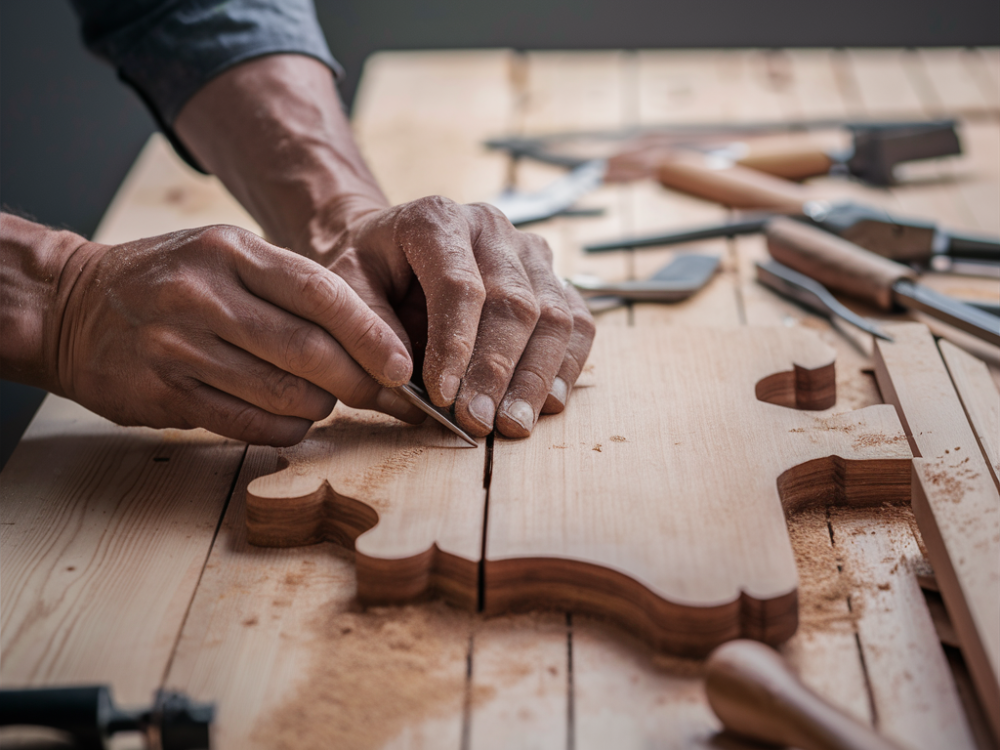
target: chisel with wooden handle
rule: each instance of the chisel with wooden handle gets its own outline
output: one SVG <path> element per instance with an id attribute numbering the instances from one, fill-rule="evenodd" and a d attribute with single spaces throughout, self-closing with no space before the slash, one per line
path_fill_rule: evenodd
<path id="1" fill-rule="evenodd" d="M 657 169 L 657 177 L 664 186 L 734 208 L 763 209 L 784 213 L 798 213 L 810 198 L 809 192 L 798 184 L 754 169 L 722 160 L 717 163 L 712 159 L 696 154 L 678 153 L 672 157 L 661 162 Z"/>
<path id="2" fill-rule="evenodd" d="M 728 731 L 759 741 L 806 750 L 900 750 L 899 746 L 887 740 L 826 701 L 803 684 L 780 655 L 770 647 L 756 641 L 735 640 L 718 647 L 706 662 L 706 691 L 709 703 Z"/>
<path id="3" fill-rule="evenodd" d="M 765 229 L 769 253 L 775 260 L 819 282 L 829 288 L 870 303 L 883 310 L 890 311 L 897 307 L 924 312 L 1000 347 L 1000 318 L 917 284 L 915 272 L 908 267 L 878 255 L 820 229 L 783 217 L 777 217 L 767 222 Z"/>

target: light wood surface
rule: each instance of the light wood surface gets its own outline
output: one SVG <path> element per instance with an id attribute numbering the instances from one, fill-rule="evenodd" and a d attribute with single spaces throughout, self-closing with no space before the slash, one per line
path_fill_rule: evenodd
<path id="1" fill-rule="evenodd" d="M 73 597 L 74 580 L 49 578 L 44 592 L 63 609 L 43 616 L 87 625 L 85 639 L 71 639 L 39 683 L 111 679 L 119 699 L 127 683 L 139 704 L 164 680 L 158 653 L 168 654 L 170 684 L 219 703 L 219 747 L 445 747 L 532 746 L 542 748 L 743 747 L 737 740 L 723 737 L 701 690 L 701 661 L 661 657 L 615 628 L 581 616 L 540 621 L 528 616 L 456 622 L 454 610 L 436 605 L 357 611 L 353 559 L 328 543 L 303 548 L 269 549 L 250 546 L 230 533 L 244 528 L 239 488 L 231 494 L 232 472 L 213 502 L 199 489 L 188 495 L 227 513 L 213 545 L 214 523 L 196 531 L 212 554 L 192 597 L 174 597 L 159 620 L 164 635 L 174 622 L 177 647 L 147 650 L 150 603 L 160 601 L 139 583 L 133 605 L 116 592 L 134 577 L 165 531 L 133 505 L 136 531 L 155 525 L 129 552 L 131 562 L 101 573 L 94 598 Z M 519 187 L 538 188 L 562 172 L 525 161 L 516 166 L 478 144 L 486 136 L 675 121 L 753 120 L 795 117 L 950 116 L 960 107 L 974 116 L 960 124 L 966 155 L 940 163 L 905 166 L 902 184 L 884 191 L 827 176 L 811 181 L 823 197 L 846 197 L 937 220 L 950 229 L 1000 233 L 1000 147 L 996 111 L 1000 102 L 1000 50 L 948 51 L 712 50 L 521 54 L 504 51 L 388 53 L 370 59 L 355 108 L 356 133 L 392 200 L 440 192 L 461 200 L 487 199 L 512 176 Z M 918 624 L 927 610 L 907 592 L 908 574 L 875 557 L 898 555 L 925 571 L 920 539 L 905 519 L 859 514 L 857 523 L 871 530 L 862 549 L 849 535 L 855 520 L 839 513 L 803 513 L 790 519 L 789 530 L 800 573 L 801 628 L 781 650 L 805 682 L 819 694 L 908 748 L 964 747 L 961 733 L 926 729 L 947 726 L 957 695 L 971 717 L 967 672 L 951 651 L 947 660 L 956 678 L 940 677 L 940 644 Z M 751 263 L 767 255 L 760 237 L 677 248 L 723 255 L 722 270 L 704 290 L 681 305 L 635 305 L 600 316 L 604 329 L 661 322 L 684 327 L 750 324 L 809 328 L 837 350 L 839 411 L 881 402 L 868 368 L 871 342 L 846 327 L 834 327 L 755 284 Z M 580 203 L 607 211 L 602 217 L 559 218 L 530 227 L 552 244 L 559 274 L 591 272 L 611 280 L 646 277 L 673 257 L 674 250 L 660 249 L 586 256 L 580 243 L 703 223 L 726 216 L 715 204 L 666 191 L 651 181 L 603 188 Z M 255 228 L 219 185 L 184 166 L 157 135 L 144 151 L 101 226 L 102 235 L 111 242 L 201 224 L 228 221 Z M 921 279 L 940 291 L 997 300 L 997 283 L 947 276 Z M 14 588 L 8 573 L 28 548 L 8 546 L 3 536 L 0 610 L 16 595 L 40 602 L 37 588 Z M 999 352 L 941 327 L 935 329 L 988 363 L 994 382 L 1000 382 Z M 251 448 L 240 484 L 274 467 L 274 452 Z M 112 524 L 110 536 L 76 537 L 87 554 L 98 555 L 100 543 L 120 543 L 125 526 Z M 25 648 L 50 653 L 51 627 L 21 630 Z M 314 734 L 290 740 L 276 717 L 301 716 Z M 89 475 L 101 486 L 117 474 L 99 460 Z M 75 417 L 59 411 L 55 432 L 72 433 Z M 172 565 L 182 547 L 173 532 L 166 535 Z M 440 669 L 421 670 L 420 654 L 433 656 Z M 6 620 L 0 678 L 7 677 Z M 313 561 L 317 573 L 304 576 L 298 566 Z M 87 653 L 116 655 L 110 661 L 84 658 Z M 977 748 L 994 746 L 976 729 Z M 109 450 L 118 462 L 127 439 Z M 369 707 L 363 724 L 355 720 L 361 705 Z M 30 523 L 52 525 L 41 511 Z M 440 634 L 413 642 L 406 634 Z M 10 483 L 3 473 L 5 514 Z M 98 613 L 92 602 L 114 605 Z"/>
<path id="2" fill-rule="evenodd" d="M 969 422 L 974 431 L 995 483 L 1000 487 L 1000 393 L 992 379 L 986 364 L 946 340 L 939 340 L 938 345 Z"/>
<path id="3" fill-rule="evenodd" d="M 703 654 L 722 641 L 742 635 L 780 644 L 791 636 L 797 624 L 796 572 L 783 517 L 803 508 L 826 504 L 875 505 L 906 502 L 910 455 L 895 419 L 881 406 L 835 417 L 800 411 L 788 406 L 817 410 L 833 405 L 833 352 L 808 333 L 779 329 L 707 330 L 675 329 L 618 331 L 598 338 L 586 374 L 576 389 L 573 411 L 539 423 L 531 441 L 495 441 L 485 555 L 485 608 L 488 613 L 548 604 L 612 618 L 662 650 Z M 641 401 L 644 409 L 624 408 Z"/>
<path id="4" fill-rule="evenodd" d="M 913 507 L 940 588 L 981 699 L 996 735 L 1000 737 L 1000 495 L 930 332 L 920 324 L 894 324 L 887 328 L 894 342 L 876 341 L 875 370 L 883 396 L 898 409 L 914 453 Z"/>
<path id="5" fill-rule="evenodd" d="M 478 577 L 484 525 L 485 493 L 482 477 L 485 460 L 485 443 L 474 449 L 430 419 L 417 428 L 373 412 L 361 412 L 339 404 L 329 419 L 314 426 L 300 444 L 279 452 L 279 472 L 254 480 L 247 489 L 247 523 L 250 543 L 263 546 L 300 546 L 330 540 L 356 552 L 358 599 L 367 604 L 403 603 L 436 593 L 460 607 L 474 611 L 478 608 Z"/>

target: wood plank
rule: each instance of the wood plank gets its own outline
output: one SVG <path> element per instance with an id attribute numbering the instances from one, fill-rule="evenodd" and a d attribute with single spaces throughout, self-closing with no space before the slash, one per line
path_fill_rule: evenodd
<path id="1" fill-rule="evenodd" d="M 252 480 L 277 469 L 279 456 L 273 449 L 253 447 L 249 453 L 176 650 L 165 684 L 200 699 L 216 701 L 218 709 L 213 747 L 239 749 L 358 747 L 460 747 L 466 690 L 468 642 L 473 627 L 469 616 L 439 604 L 405 608 L 359 608 L 355 599 L 354 557 L 330 544 L 281 549 L 250 546 L 247 539 L 245 489 Z"/>
<path id="2" fill-rule="evenodd" d="M 883 397 L 898 408 L 914 452 L 913 508 L 940 588 L 980 696 L 996 735 L 1000 735 L 1000 497 L 933 338 L 924 326 L 917 324 L 895 324 L 888 328 L 895 342 L 876 341 L 876 373 Z"/>
<path id="3" fill-rule="evenodd" d="M 825 647 L 806 651 L 803 678 L 815 680 L 821 694 L 842 695 L 851 684 L 846 675 L 832 681 L 817 669 L 839 640 L 844 660 L 858 667 L 857 653 L 846 641 L 855 637 L 864 655 L 865 672 L 854 679 L 870 697 L 872 714 L 868 705 L 854 706 L 855 714 L 876 724 L 879 730 L 913 747 L 967 746 L 968 732 L 963 715 L 957 711 L 958 698 L 933 627 L 927 627 L 928 611 L 909 568 L 892 572 L 878 552 L 882 549 L 893 560 L 906 559 L 916 566 L 922 562 L 918 543 L 908 525 L 885 521 L 886 512 L 865 511 L 854 513 L 835 511 L 827 519 L 835 553 L 843 570 L 840 590 L 847 596 L 849 627 L 825 634 Z M 870 368 L 871 338 L 846 324 L 832 325 L 759 287 L 745 282 L 742 288 L 748 321 L 808 325 L 838 350 L 838 359 L 846 366 L 838 369 L 838 409 L 882 402 L 872 377 L 865 371 Z M 824 178 L 815 181 L 832 194 L 870 203 L 892 204 L 895 195 L 836 178 Z M 850 75 L 863 77 L 872 90 L 887 85 L 880 81 L 887 68 L 882 60 L 871 69 L 866 58 L 845 61 L 834 55 L 835 64 L 845 64 Z M 760 238 L 740 238 L 741 270 L 747 282 L 753 277 L 749 261 L 768 257 Z M 829 84 L 825 89 L 830 97 L 843 95 L 841 113 L 864 117 L 867 105 L 859 97 L 852 105 L 850 84 L 837 91 Z M 800 55 L 793 51 L 791 70 L 804 84 L 810 81 L 798 75 Z M 871 533 L 860 547 L 855 532 L 866 523 Z M 816 116 L 808 95 L 803 96 L 805 116 Z M 799 560 L 800 570 L 812 570 L 809 562 Z M 881 583 L 893 587 L 884 591 L 876 587 Z M 927 732 L 914 732 L 914 728 L 923 726 Z M 904 628 L 910 637 L 899 637 Z M 943 737 L 953 744 L 940 744 Z"/>
<path id="4" fill-rule="evenodd" d="M 948 341 L 940 340 L 938 346 L 969 422 L 975 433 L 981 450 L 991 471 L 995 483 L 1000 487 L 1000 393 L 992 379 L 986 364 Z"/>
<path id="5" fill-rule="evenodd" d="M 664 651 L 700 655 L 729 638 L 747 636 L 778 644 L 790 638 L 797 624 L 795 566 L 782 511 L 828 502 L 855 505 L 891 503 L 908 496 L 909 455 L 885 405 L 833 417 L 773 406 L 778 403 L 816 411 L 833 403 L 832 351 L 808 333 L 778 329 L 660 329 L 653 340 L 649 331 L 635 327 L 596 341 L 586 381 L 577 390 L 573 412 L 537 425 L 533 441 L 495 441 L 485 556 L 485 611 L 489 613 L 547 604 L 610 618 Z M 642 410 L 622 410 L 621 403 L 644 403 Z M 715 470 L 721 460 L 729 467 L 724 473 Z"/>
<path id="6" fill-rule="evenodd" d="M 108 682 L 121 704 L 146 704 L 161 681 L 206 560 L 220 518 L 246 447 L 203 431 L 155 430 L 119 427 L 73 403 L 50 395 L 46 398 L 0 478 L 2 484 L 0 560 L 5 578 L 0 597 L 2 652 L 0 671 L 5 686 Z M 257 227 L 214 178 L 199 175 L 176 156 L 162 136 L 153 134 L 122 184 L 93 239 L 110 244 L 208 223 L 235 223 L 254 231 Z M 45 466 L 59 466 L 56 472 L 44 472 Z"/>
<path id="7" fill-rule="evenodd" d="M 859 638 L 877 712 L 877 726 L 884 735 L 907 748 L 933 750 L 937 748 L 975 748 L 974 739 L 960 701 L 948 661 L 938 641 L 937 632 L 914 572 L 924 561 L 911 528 L 912 512 L 904 507 L 865 512 L 835 509 L 831 513 L 837 547 L 852 580 L 851 607 L 855 614 Z"/>
<path id="8" fill-rule="evenodd" d="M 979 62 L 976 53 L 964 48 L 937 48 L 919 50 L 913 61 L 932 89 L 937 106 L 935 112 L 944 116 L 960 116 L 973 117 L 996 113 L 996 103 L 988 98 L 976 75 L 972 72 L 971 67 Z"/>
<path id="9" fill-rule="evenodd" d="M 4 470 L 0 482 L 0 561 L 4 579 L 0 597 L 2 652 L 0 674 L 5 687 L 99 683 L 110 684 L 120 704 L 148 704 L 162 678 L 212 544 L 214 533 L 245 450 L 244 445 L 203 432 L 119 427 L 69 401 L 48 395 Z"/>
<path id="10" fill-rule="evenodd" d="M 358 597 L 364 604 L 394 604 L 421 599 L 436 593 L 458 607 L 474 612 L 478 608 L 479 564 L 485 515 L 485 441 L 473 449 L 431 419 L 418 426 L 405 425 L 386 415 L 355 410 L 339 404 L 328 419 L 313 426 L 302 442 L 280 452 L 280 470 L 251 482 L 247 490 L 247 523 L 250 543 L 272 547 L 302 546 L 328 540 L 355 551 Z"/>

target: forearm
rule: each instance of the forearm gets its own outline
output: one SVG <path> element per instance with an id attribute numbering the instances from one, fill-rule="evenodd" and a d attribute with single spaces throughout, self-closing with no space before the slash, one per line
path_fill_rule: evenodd
<path id="1" fill-rule="evenodd" d="M 76 252 L 88 244 L 84 238 L 69 231 L 56 231 L 5 212 L 0 220 L 0 273 L 2 277 L 3 300 L 0 306 L 0 377 L 62 393 L 58 376 L 61 318 L 61 311 L 84 262 L 83 254 Z"/>
<path id="2" fill-rule="evenodd" d="M 203 167 L 216 174 L 259 223 L 270 240 L 328 265 L 343 233 L 364 215 L 389 205 L 357 150 L 329 69 L 317 60 L 299 55 L 271 55 L 240 64 L 209 82 L 184 106 L 174 124 L 177 134 Z"/>

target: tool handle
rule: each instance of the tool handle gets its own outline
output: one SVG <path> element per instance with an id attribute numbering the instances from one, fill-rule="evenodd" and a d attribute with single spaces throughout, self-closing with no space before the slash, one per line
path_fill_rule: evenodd
<path id="1" fill-rule="evenodd" d="M 884 310 L 893 309 L 893 284 L 900 279 L 916 279 L 915 273 L 908 267 L 878 255 L 824 231 L 784 217 L 776 217 L 765 225 L 769 254 L 777 261 L 818 281 L 827 287 L 871 303 Z"/>
<path id="2" fill-rule="evenodd" d="M 659 180 L 664 186 L 734 208 L 765 209 L 792 213 L 799 212 L 809 197 L 808 193 L 800 186 L 783 179 L 739 165 L 724 166 L 718 169 L 712 169 L 703 157 L 679 154 L 661 163 L 657 172 Z"/>
<path id="3" fill-rule="evenodd" d="M 706 692 L 711 707 L 728 730 L 756 740 L 783 746 L 787 745 L 806 750 L 900 750 L 897 746 L 833 706 L 804 685 L 775 650 L 756 641 L 736 640 L 722 645 L 713 652 L 706 664 Z"/>
<path id="4" fill-rule="evenodd" d="M 782 178 L 796 181 L 829 173 L 835 162 L 823 149 L 807 146 L 801 146 L 784 149 L 772 149 L 753 151 L 735 162 L 739 165 Z"/>

